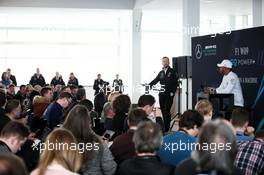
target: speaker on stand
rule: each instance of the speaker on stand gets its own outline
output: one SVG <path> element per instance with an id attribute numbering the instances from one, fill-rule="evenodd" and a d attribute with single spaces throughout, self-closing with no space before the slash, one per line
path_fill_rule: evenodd
<path id="1" fill-rule="evenodd" d="M 185 91 L 186 97 L 186 109 L 188 109 L 189 104 L 188 106 L 189 100 L 188 102 L 189 95 L 189 91 L 188 93 L 189 88 L 189 84 L 188 80 L 192 77 L 192 61 L 191 56 L 182 56 L 178 57 L 173 57 L 172 60 L 173 69 L 174 69 L 179 79 L 178 98 L 177 97 L 178 110 L 177 114 L 172 118 L 173 122 L 171 129 L 174 125 L 176 121 L 181 114 L 181 88 L 182 81 L 180 80 L 186 80 L 186 93 Z"/>

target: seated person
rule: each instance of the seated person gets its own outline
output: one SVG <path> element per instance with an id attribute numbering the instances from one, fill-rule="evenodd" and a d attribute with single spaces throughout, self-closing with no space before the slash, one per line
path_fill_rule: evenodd
<path id="1" fill-rule="evenodd" d="M 0 139 L 0 153 L 15 153 L 20 150 L 21 146 L 26 142 L 28 135 L 29 137 L 29 132 L 28 128 L 23 125 L 22 123 L 15 121 L 11 121 L 2 129 Z"/>
<path id="2" fill-rule="evenodd" d="M 117 173 L 119 175 L 144 175 L 148 174 L 153 175 L 169 175 L 173 173 L 174 167 L 169 165 L 162 164 L 157 157 L 157 152 L 159 149 L 162 143 L 162 133 L 159 125 L 151 121 L 147 121 L 139 124 L 137 129 L 134 134 L 133 139 L 135 146 L 136 153 L 136 157 L 131 159 L 126 160 L 122 163 L 121 164 L 119 169 Z"/>
<path id="3" fill-rule="evenodd" d="M 68 175 L 76 175 L 79 170 L 81 166 L 81 155 L 79 151 L 78 146 L 73 149 L 69 149 L 71 145 L 77 145 L 77 143 L 76 139 L 70 131 L 60 128 L 61 129 L 56 129 L 48 135 L 46 142 L 43 144 L 47 145 L 45 147 L 43 145 L 42 149 L 45 148 L 44 149 L 41 155 L 39 163 L 38 168 L 33 171 L 30 175 L 45 175 L 59 174 Z M 50 145 L 52 144 L 58 147 L 58 149 L 54 149 L 52 150 L 48 148 L 48 145 Z M 59 145 L 63 145 L 63 147 L 61 146 Z"/>
<path id="4" fill-rule="evenodd" d="M 28 175 L 28 173 L 25 166 L 24 162 L 18 157 L 16 155 L 8 154 L 0 154 L 0 174 L 3 175 Z"/>
<path id="5" fill-rule="evenodd" d="M 243 141 L 249 141 L 253 140 L 253 137 L 251 137 L 245 134 L 248 130 L 251 134 L 254 130 L 253 131 L 252 127 L 248 127 L 249 119 L 249 112 L 242 108 L 238 108 L 234 110 L 233 111 L 231 117 L 231 124 L 232 124 L 236 131 L 236 137 L 238 142 Z"/>
<path id="6" fill-rule="evenodd" d="M 47 120 L 48 126 L 51 130 L 52 129 L 62 122 L 62 120 L 64 109 L 68 107 L 71 103 L 72 96 L 70 93 L 66 92 L 62 92 L 61 94 L 60 92 L 58 99 L 54 102 L 49 105 L 43 115 L 44 115 L 44 119 Z"/>
<path id="7" fill-rule="evenodd" d="M 113 109 L 110 102 L 107 102 L 106 104 L 105 102 L 102 113 L 101 122 L 102 123 L 104 124 L 104 130 L 113 130 L 113 118 L 115 114 L 113 111 Z"/>
<path id="8" fill-rule="evenodd" d="M 18 100 L 11 100 L 7 101 L 7 102 L 5 106 L 5 115 L 1 117 L 0 124 L 0 133 L 1 131 L 8 122 L 16 120 L 20 115 L 21 113 L 21 108 L 20 101 Z"/>
<path id="9" fill-rule="evenodd" d="M 211 103 L 209 103 L 211 102 L 205 99 L 202 100 L 200 100 L 196 103 L 195 108 L 195 110 L 199 112 L 204 118 L 204 121 L 207 122 L 211 120 L 213 115 L 213 108 Z"/>
<path id="10" fill-rule="evenodd" d="M 179 129 L 178 131 L 168 135 L 164 136 L 163 140 L 163 144 L 158 154 L 161 160 L 161 162 L 176 166 L 179 162 L 191 156 L 191 153 L 194 148 L 191 146 L 187 148 L 186 147 L 187 143 L 189 145 L 196 143 L 196 137 L 201 126 L 204 120 L 202 116 L 196 111 L 192 110 L 188 110 L 183 113 L 180 117 L 179 124 Z"/>
<path id="11" fill-rule="evenodd" d="M 192 158 L 182 161 L 177 167 L 174 173 L 176 175 L 193 175 L 202 174 L 207 175 L 205 174 L 226 175 L 244 175 L 244 173 L 240 170 L 234 166 L 234 162 L 237 152 L 237 148 L 235 134 L 228 122 L 221 120 L 216 120 L 205 123 L 203 126 L 198 137 L 198 142 L 195 150 L 192 154 Z"/>
<path id="12" fill-rule="evenodd" d="M 240 169 L 246 172 L 245 173 L 245 174 L 252 175 L 260 175 L 264 174 L 264 130 L 260 130 L 262 131 L 257 132 L 254 140 L 247 142 L 243 142 L 239 143 L 238 148 L 238 152 L 235 161 L 235 166 Z"/>
<path id="13" fill-rule="evenodd" d="M 110 148 L 117 164 L 119 164 L 125 160 L 126 160 L 135 156 L 136 155 L 135 150 L 135 146 L 132 139 L 134 134 L 137 129 L 137 125 L 141 122 L 146 120 L 147 118 L 147 114 L 141 109 L 133 109 L 133 110 L 129 112 L 128 118 L 128 122 L 129 130 L 125 133 L 115 138 L 111 147 Z"/>
<path id="14" fill-rule="evenodd" d="M 154 108 L 155 102 L 156 102 L 154 97 L 151 95 L 141 95 L 138 101 L 138 107 L 142 108 L 146 113 L 147 114 L 149 119 L 154 122 L 159 124 L 164 132 L 165 129 L 164 122 L 162 116 L 161 110 L 158 108 Z"/>

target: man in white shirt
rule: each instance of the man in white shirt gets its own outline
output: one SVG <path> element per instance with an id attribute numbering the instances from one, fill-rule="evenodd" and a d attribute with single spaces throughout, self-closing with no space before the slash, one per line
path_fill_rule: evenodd
<path id="1" fill-rule="evenodd" d="M 216 93 L 223 94 L 234 94 L 234 105 L 237 106 L 243 107 L 244 105 L 244 101 L 241 87 L 239 79 L 237 75 L 233 72 L 232 71 L 232 62 L 229 60 L 224 60 L 219 64 L 216 65 L 220 68 L 219 69 L 220 73 L 223 74 L 223 78 L 221 83 L 219 87 L 217 88 L 216 89 Z"/>

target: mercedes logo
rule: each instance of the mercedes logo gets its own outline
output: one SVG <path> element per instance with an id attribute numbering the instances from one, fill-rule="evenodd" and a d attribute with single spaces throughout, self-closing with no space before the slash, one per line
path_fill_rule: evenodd
<path id="1" fill-rule="evenodd" d="M 195 48 L 195 55 L 197 59 L 201 59 L 202 55 L 202 46 L 199 44 L 197 44 Z"/>

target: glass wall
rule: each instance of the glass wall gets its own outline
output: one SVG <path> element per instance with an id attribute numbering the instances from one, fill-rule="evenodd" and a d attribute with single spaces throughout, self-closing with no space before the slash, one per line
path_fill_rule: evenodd
<path id="1" fill-rule="evenodd" d="M 82 85 L 92 85 L 97 73 L 101 73 L 104 80 L 111 82 L 115 78 L 115 74 L 119 73 L 125 84 L 130 86 L 131 74 L 131 39 L 132 34 L 131 19 L 131 11 L 125 10 L 96 10 L 74 9 L 58 9 L 36 8 L 0 8 L 0 73 L 10 67 L 17 78 L 18 84 L 27 84 L 30 78 L 38 67 L 49 84 L 56 71 L 61 73 L 65 81 L 67 82 L 70 72 L 74 72 Z"/>

